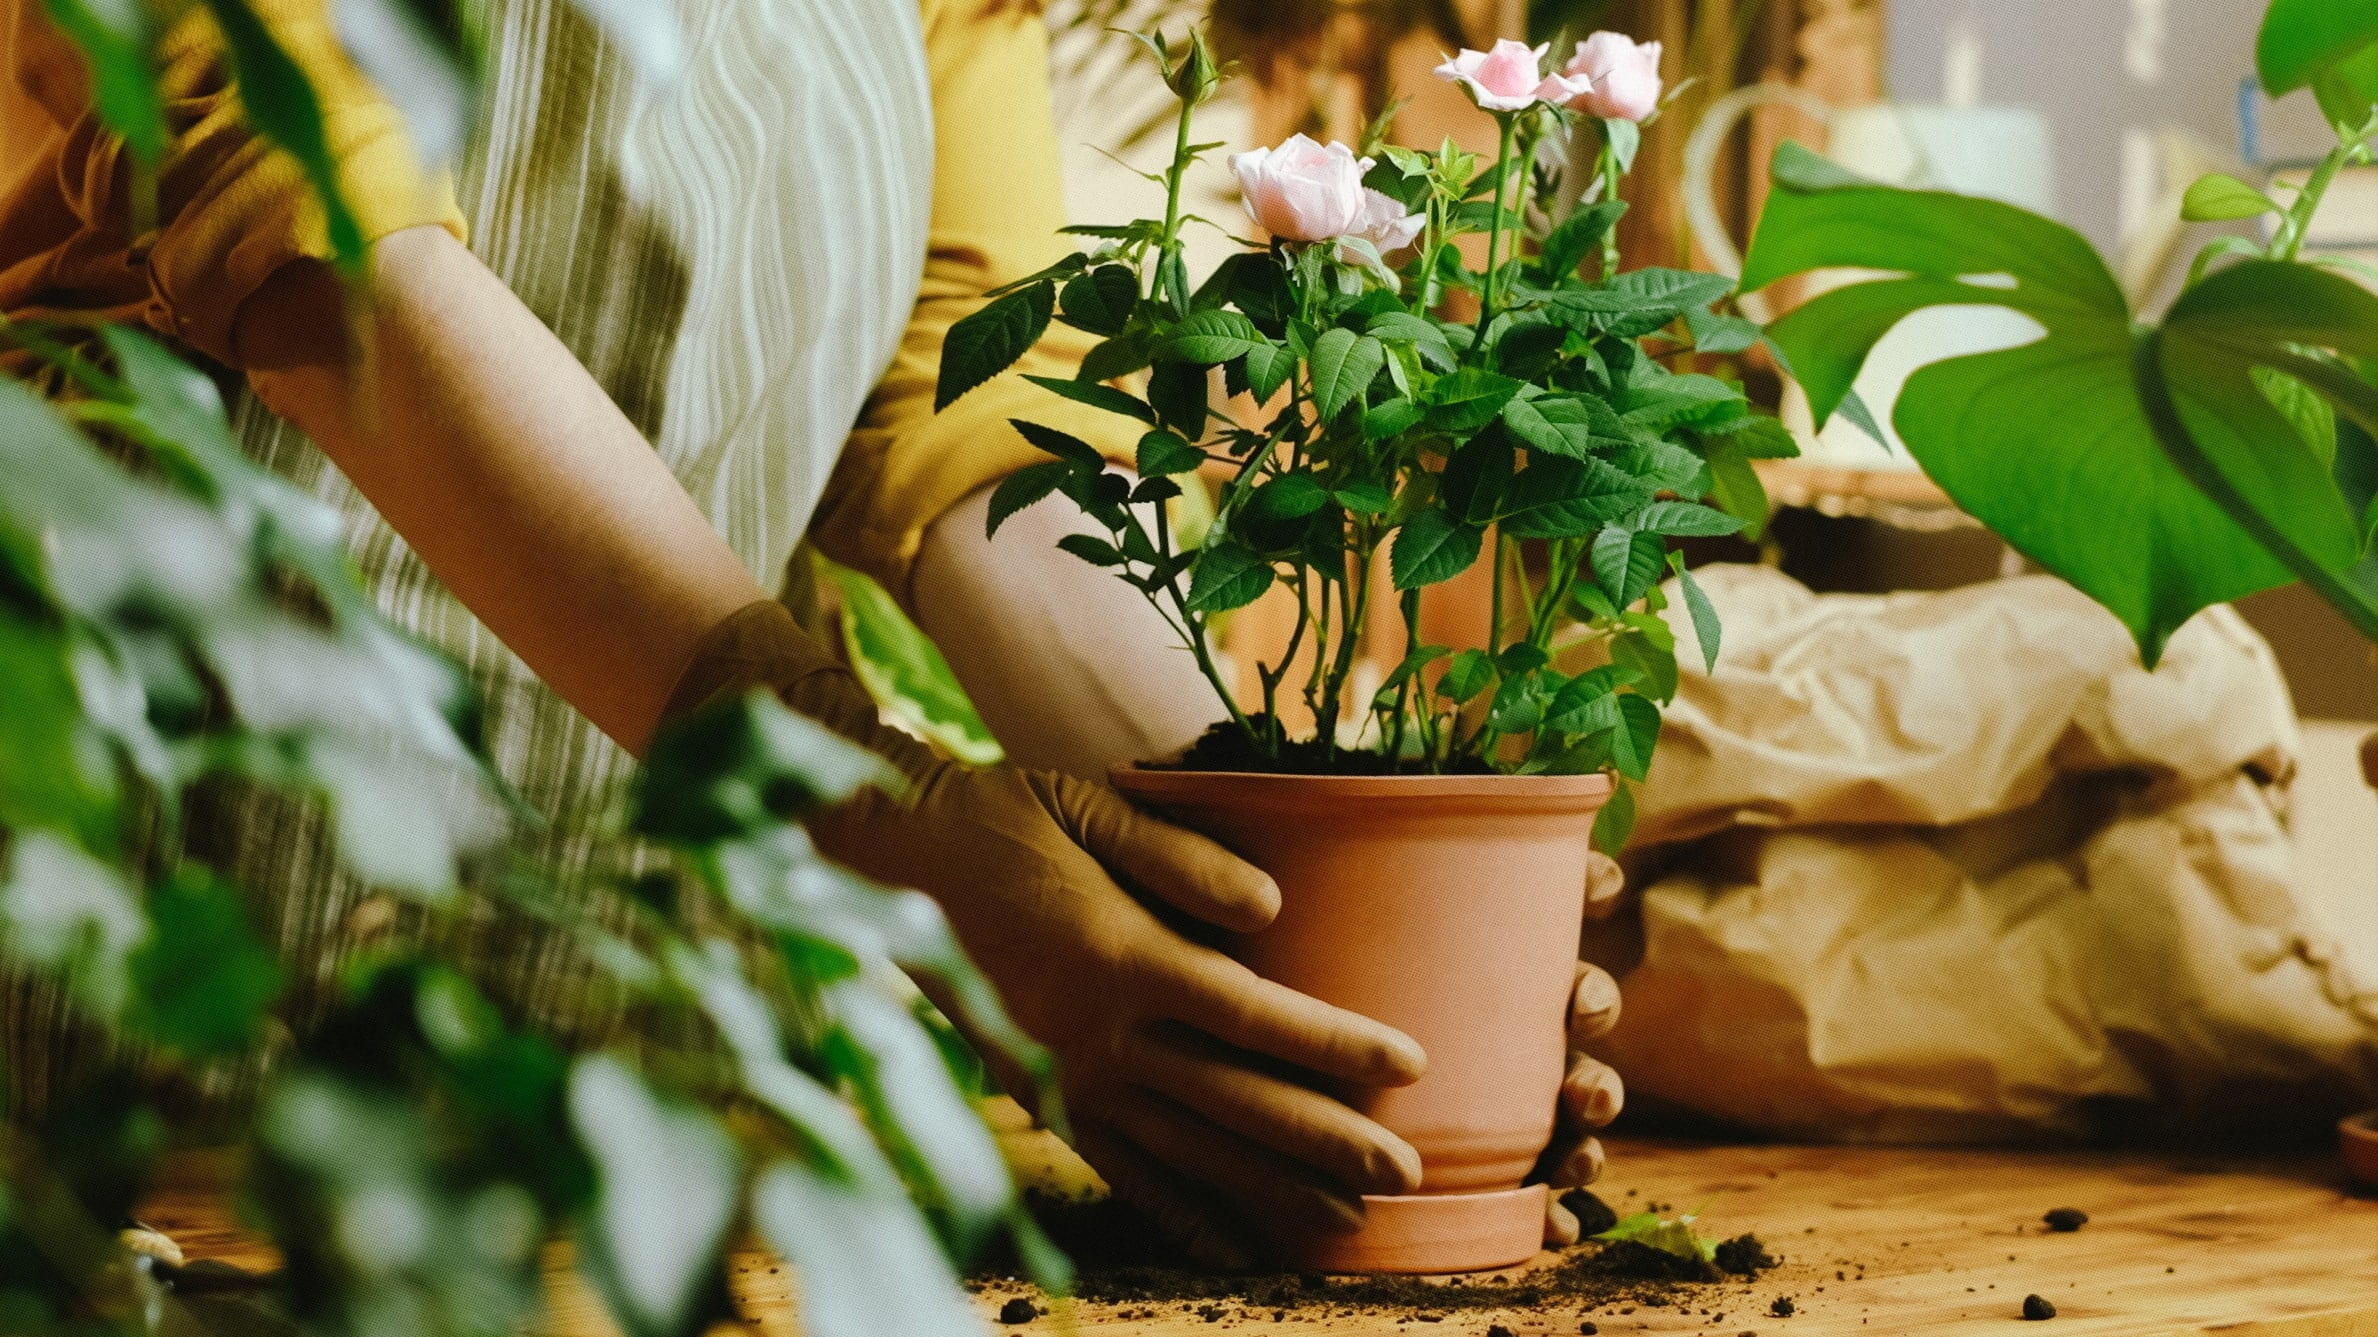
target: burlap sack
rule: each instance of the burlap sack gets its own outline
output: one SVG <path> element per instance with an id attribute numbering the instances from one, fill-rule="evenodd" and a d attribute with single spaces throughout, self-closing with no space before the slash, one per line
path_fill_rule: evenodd
<path id="1" fill-rule="evenodd" d="M 2349 1109 L 2378 1102 L 2378 995 L 2310 926 L 2291 884 L 2284 808 L 2297 740 L 2289 701 L 2267 647 L 2229 608 L 2211 609 L 2180 632 L 2150 674 L 2113 618 L 2056 579 L 2027 576 L 1944 593 L 1822 597 L 1763 567 L 1717 567 L 1700 575 L 1725 624 L 1724 654 L 1714 675 L 1687 674 L 1661 743 L 1630 868 L 1641 888 L 1640 915 L 1589 941 L 1587 952 L 1624 972 L 1625 1019 L 1603 1048 L 1639 1108 L 1689 1111 L 1758 1132 L 1847 1141 L 2028 1141 L 2147 1131 L 2316 1131 Z"/>

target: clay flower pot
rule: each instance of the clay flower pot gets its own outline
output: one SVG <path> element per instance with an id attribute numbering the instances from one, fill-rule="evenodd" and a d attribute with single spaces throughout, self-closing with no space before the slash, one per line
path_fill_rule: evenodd
<path id="1" fill-rule="evenodd" d="M 1291 1264 L 1321 1271 L 1430 1273 L 1481 1270 L 1522 1262 L 1539 1248 L 1546 1189 L 1521 1185 L 1550 1137 L 1566 1056 L 1565 1013 L 1575 968 L 1594 815 L 1611 792 L 1603 776 L 1313 776 L 1122 769 L 1112 775 L 1122 792 L 1229 847 L 1274 876 L 1282 891 L 1282 911 L 1269 929 L 1234 940 L 1232 953 L 1266 978 L 1397 1027 L 1425 1048 L 1429 1071 L 1410 1087 L 1335 1092 L 1413 1144 L 1423 1161 L 1423 1183 L 1414 1195 L 1366 1198 L 1366 1221 L 1354 1234 L 1277 1240 Z"/>

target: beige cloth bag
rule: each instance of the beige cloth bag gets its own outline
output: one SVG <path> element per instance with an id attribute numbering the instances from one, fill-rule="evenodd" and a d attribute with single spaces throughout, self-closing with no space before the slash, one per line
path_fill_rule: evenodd
<path id="1" fill-rule="evenodd" d="M 1644 793 L 1634 874 L 1641 913 L 1588 942 L 1588 955 L 1624 972 L 1625 1019 L 1601 1050 L 1628 1080 L 1633 1108 L 1691 1112 L 1755 1131 L 1828 1141 L 2033 1141 L 2131 1133 L 2312 1131 L 2378 1098 L 2378 995 L 2312 927 L 2292 887 L 2284 808 L 2298 742 L 2289 699 L 2266 644 L 2226 606 L 2190 622 L 2150 674 L 2115 620 L 2059 580 L 2026 576 L 1943 593 L 1823 597 L 1764 567 L 1714 567 L 1699 575 L 1725 624 L 1724 654 L 1713 676 L 1687 672 Z"/>

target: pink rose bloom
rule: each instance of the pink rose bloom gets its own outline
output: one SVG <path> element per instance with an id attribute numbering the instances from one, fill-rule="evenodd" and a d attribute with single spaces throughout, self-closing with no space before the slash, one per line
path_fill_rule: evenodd
<path id="1" fill-rule="evenodd" d="M 1372 164 L 1370 159 L 1359 159 L 1342 143 L 1319 144 L 1300 133 L 1273 149 L 1257 149 L 1235 155 L 1230 161 L 1241 185 L 1245 207 L 1252 220 L 1276 238 L 1301 241 L 1323 241 L 1360 230 L 1370 206 L 1362 179 Z"/>
<path id="2" fill-rule="evenodd" d="M 1425 214 L 1406 214 L 1404 206 L 1384 193 L 1365 188 L 1365 208 L 1355 226 L 1341 236 L 1358 236 L 1371 242 L 1379 255 L 1383 257 L 1412 244 L 1426 224 Z M 1336 256 L 1343 263 L 1356 263 L 1358 258 L 1340 248 Z"/>
<path id="3" fill-rule="evenodd" d="M 1600 30 L 1578 44 L 1563 73 L 1588 82 L 1590 87 L 1566 103 L 1571 107 L 1600 118 L 1640 122 L 1658 106 L 1663 86 L 1659 68 L 1663 44 L 1657 41 L 1639 44 L 1626 35 Z"/>
<path id="4" fill-rule="evenodd" d="M 1441 79 L 1462 84 L 1478 107 L 1492 111 L 1520 111 L 1538 102 L 1562 103 L 1591 91 L 1590 79 L 1570 74 L 1542 74 L 1541 63 L 1549 44 L 1532 48 L 1513 39 L 1501 39 L 1487 52 L 1465 49 L 1433 71 Z"/>

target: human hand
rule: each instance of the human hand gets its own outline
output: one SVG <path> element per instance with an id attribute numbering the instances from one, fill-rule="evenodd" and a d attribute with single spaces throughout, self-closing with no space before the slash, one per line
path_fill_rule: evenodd
<path id="1" fill-rule="evenodd" d="M 1421 1180 L 1419 1155 L 1391 1131 L 1311 1086 L 1321 1080 L 1390 1087 L 1417 1079 L 1426 1062 L 1417 1044 L 1396 1030 L 1267 980 L 1194 937 L 1202 926 L 1243 934 L 1265 927 L 1278 912 L 1279 892 L 1269 877 L 1210 840 L 1139 812 L 1105 786 L 1051 773 L 942 765 L 917 777 L 905 802 L 866 800 L 817 824 L 821 846 L 874 877 L 934 894 L 977 966 L 994 981 L 1019 1024 L 1054 1053 L 1075 1147 L 1116 1191 L 1210 1264 L 1243 1266 L 1262 1252 L 1270 1231 L 1350 1230 L 1361 1222 L 1360 1195 L 1410 1192 Z"/>
<path id="2" fill-rule="evenodd" d="M 1547 1247 L 1563 1248 L 1578 1241 L 1581 1227 L 1575 1215 L 1560 1201 L 1564 1190 L 1583 1187 L 1597 1180 L 1604 1164 L 1604 1150 L 1592 1131 L 1610 1123 L 1623 1107 L 1624 1087 L 1616 1071 L 1582 1051 L 1588 1041 L 1611 1030 L 1620 1016 L 1620 991 L 1614 978 L 1598 966 L 1580 961 L 1569 1007 L 1570 1059 L 1560 1093 L 1554 1138 L 1538 1165 L 1538 1178 L 1549 1185 L 1544 1236 Z M 1617 909 L 1625 875 L 1615 861 L 1596 852 L 1589 867 L 1586 906 L 1588 919 L 1603 919 Z"/>

